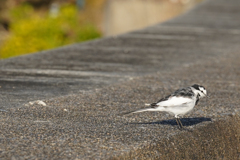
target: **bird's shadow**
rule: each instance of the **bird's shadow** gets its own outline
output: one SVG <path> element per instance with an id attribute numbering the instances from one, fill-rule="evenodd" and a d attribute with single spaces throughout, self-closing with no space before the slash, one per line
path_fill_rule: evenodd
<path id="1" fill-rule="evenodd" d="M 190 126 L 195 125 L 199 123 L 201 123 L 207 121 L 212 121 L 211 118 L 199 117 L 195 117 L 197 118 L 181 118 L 182 125 L 185 126 Z M 171 119 L 169 120 L 165 120 L 153 122 L 148 122 L 136 123 L 138 122 L 130 123 L 126 123 L 129 124 L 156 124 L 167 125 L 171 125 L 173 126 L 178 125 L 175 119 Z"/>

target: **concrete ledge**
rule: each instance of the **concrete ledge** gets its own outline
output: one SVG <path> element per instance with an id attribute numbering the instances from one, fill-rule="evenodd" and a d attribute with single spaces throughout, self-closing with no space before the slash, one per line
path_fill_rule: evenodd
<path id="1" fill-rule="evenodd" d="M 0 142 L 0 158 L 5 159 L 150 159 L 222 159 L 237 159 L 239 155 L 239 129 L 240 101 L 239 97 L 240 67 L 240 31 L 237 26 L 240 26 L 238 15 L 240 11 L 235 7 L 240 5 L 238 0 L 222 1 L 209 0 L 203 3 L 193 10 L 173 20 L 144 29 L 115 37 L 110 37 L 81 44 L 77 44 L 35 54 L 0 61 L 0 101 Z M 207 89 L 212 98 L 201 100 L 192 113 L 182 119 L 182 124 L 192 132 L 178 130 L 176 123 L 172 117 L 163 113 L 142 113 L 129 116 L 119 116 L 120 113 L 144 107 L 144 103 L 151 103 L 179 88 L 194 84 L 195 83 L 203 84 Z"/>
<path id="2" fill-rule="evenodd" d="M 114 157 L 110 159 L 190 159 L 198 160 L 207 159 L 240 159 L 240 131 L 239 127 L 240 125 L 240 121 L 239 116 L 234 116 L 230 115 L 229 117 L 225 117 L 224 120 L 220 120 L 214 123 L 209 124 L 203 127 L 195 129 L 192 133 L 188 132 L 184 132 L 176 135 L 170 138 L 166 138 L 159 141 L 153 141 L 149 144 L 142 148 L 132 151 L 128 154 L 124 155 L 120 157 Z"/>

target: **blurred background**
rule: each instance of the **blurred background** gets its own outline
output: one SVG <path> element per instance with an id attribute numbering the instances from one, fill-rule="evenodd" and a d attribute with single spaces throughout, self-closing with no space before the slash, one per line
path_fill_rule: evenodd
<path id="1" fill-rule="evenodd" d="M 74 43 L 81 42 L 105 36 L 111 36 L 142 28 L 167 20 L 184 12 L 191 8 L 202 0 L 0 0 L 0 59 L 26 54 L 32 53 L 57 47 Z"/>

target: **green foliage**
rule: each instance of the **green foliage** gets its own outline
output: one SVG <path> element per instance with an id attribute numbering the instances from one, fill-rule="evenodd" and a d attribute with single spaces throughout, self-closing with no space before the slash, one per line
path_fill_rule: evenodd
<path id="1" fill-rule="evenodd" d="M 102 35 L 95 26 L 87 23 L 80 20 L 80 16 L 75 6 L 71 5 L 62 6 L 57 17 L 53 17 L 48 14 L 44 13 L 35 12 L 33 8 L 29 5 L 20 6 L 10 11 L 11 18 L 14 23 L 12 23 L 10 28 L 11 34 L 8 38 L 0 47 L 0 58 L 6 58 L 19 55 L 24 54 L 40 51 L 53 48 L 60 46 L 77 42 L 80 42 L 100 37 Z"/>

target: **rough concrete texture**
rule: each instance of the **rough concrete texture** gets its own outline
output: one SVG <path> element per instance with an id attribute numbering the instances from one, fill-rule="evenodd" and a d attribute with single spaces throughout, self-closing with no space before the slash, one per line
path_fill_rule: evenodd
<path id="1" fill-rule="evenodd" d="M 239 125 L 240 103 L 239 97 L 240 79 L 239 61 L 240 57 L 240 31 L 236 26 L 240 24 L 236 15 L 240 12 L 235 6 L 240 6 L 240 1 L 236 0 L 227 1 L 221 0 L 216 1 L 212 0 L 203 3 L 193 10 L 171 21 L 117 37 L 107 38 L 82 44 L 77 44 L 38 54 L 9 59 L 0 62 L 1 72 L 1 96 L 6 98 L 0 98 L 4 106 L 1 111 L 0 142 L 0 158 L 5 159 L 154 159 L 239 159 L 240 135 Z M 180 131 L 173 117 L 163 113 L 148 112 L 121 117 L 121 113 L 143 108 L 145 103 L 153 102 L 179 88 L 194 84 L 195 83 L 201 84 L 206 87 L 211 98 L 201 100 L 198 106 L 181 121 L 188 130 Z M 43 98 L 46 106 L 27 102 Z M 8 102 L 6 97 L 10 97 L 13 102 Z M 76 94 L 66 95 L 70 93 Z"/>

